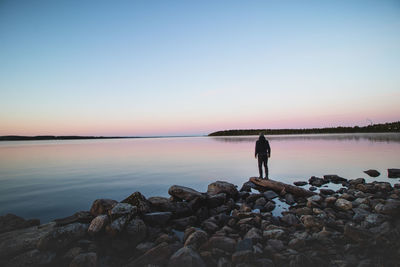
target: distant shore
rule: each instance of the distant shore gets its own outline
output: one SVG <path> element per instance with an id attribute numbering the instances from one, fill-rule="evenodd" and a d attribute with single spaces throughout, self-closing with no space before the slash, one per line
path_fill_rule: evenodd
<path id="1" fill-rule="evenodd" d="M 12 135 L 9 135 L 5 136 L 0 136 L 0 141 L 28 141 L 49 140 L 75 140 L 96 139 L 123 139 L 144 138 L 164 138 L 185 137 L 195 137 L 193 136 L 53 136 L 49 135 L 35 136 L 26 136 Z"/>
<path id="2" fill-rule="evenodd" d="M 344 133 L 375 133 L 396 132 L 400 133 L 400 121 L 388 123 L 380 124 L 374 124 L 362 127 L 357 126 L 351 127 L 337 127 L 319 128 L 297 129 L 242 129 L 226 130 L 214 132 L 209 134 L 208 136 L 233 136 L 254 135 L 258 135 L 262 133 L 266 135 L 277 135 L 300 134 L 321 134 Z"/>

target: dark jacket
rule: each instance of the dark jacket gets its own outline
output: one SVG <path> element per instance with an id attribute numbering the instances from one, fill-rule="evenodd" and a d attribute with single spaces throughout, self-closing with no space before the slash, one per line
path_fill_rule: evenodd
<path id="1" fill-rule="evenodd" d="M 266 140 L 264 136 L 260 136 L 259 140 L 256 141 L 255 152 L 255 156 L 260 155 L 270 155 L 271 153 L 271 149 L 268 140 Z"/>

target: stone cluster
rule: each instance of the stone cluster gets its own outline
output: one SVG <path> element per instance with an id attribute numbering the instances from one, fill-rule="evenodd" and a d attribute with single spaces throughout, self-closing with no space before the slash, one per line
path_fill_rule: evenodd
<path id="1" fill-rule="evenodd" d="M 205 194 L 190 188 L 176 185 L 169 187 L 169 198 L 161 197 L 145 198 L 140 192 L 136 192 L 120 202 L 109 199 L 96 199 L 89 210 L 39 226 L 37 221 L 26 221 L 14 215 L 0 216 L 0 224 L 6 226 L 0 235 L 0 266 L 7 266 L 143 266 L 219 266 L 391 266 L 398 266 L 400 255 L 400 185 L 381 182 L 368 183 L 362 178 L 350 180 L 334 175 L 328 175 L 323 178 L 313 177 L 308 182 L 294 182 L 298 186 L 311 185 L 318 188 L 329 182 L 343 184 L 342 189 L 335 191 L 322 187 L 318 193 L 306 198 L 284 192 L 275 192 L 246 181 L 240 190 L 231 183 L 220 181 L 210 184 Z M 290 207 L 277 216 L 275 212 L 282 201 Z M 18 221 L 18 227 L 11 227 L 11 220 Z"/>

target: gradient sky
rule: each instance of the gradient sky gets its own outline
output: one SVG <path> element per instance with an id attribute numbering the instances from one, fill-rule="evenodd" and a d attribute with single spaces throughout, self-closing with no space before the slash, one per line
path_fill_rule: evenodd
<path id="1" fill-rule="evenodd" d="M 400 121 L 400 1 L 394 1 L 130 1 L 86 1 L 0 0 L 0 135 L 16 134 L 21 135 L 160 135 L 205 134 L 217 130 L 247 128 L 292 128 L 367 125 L 371 119 L 373 123 Z"/>

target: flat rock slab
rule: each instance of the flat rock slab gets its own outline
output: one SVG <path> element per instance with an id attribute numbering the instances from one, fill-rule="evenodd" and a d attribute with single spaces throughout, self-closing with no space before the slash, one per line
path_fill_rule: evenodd
<path id="1" fill-rule="evenodd" d="M 395 168 L 391 169 L 388 169 L 388 178 L 400 178 L 400 169 L 396 169 Z"/>
<path id="2" fill-rule="evenodd" d="M 315 193 L 310 191 L 299 187 L 287 184 L 269 179 L 268 180 L 260 179 L 256 177 L 251 177 L 250 180 L 253 183 L 263 187 L 266 188 L 273 190 L 276 192 L 282 192 L 283 190 L 296 196 L 303 197 L 307 197 L 317 194 Z"/>
<path id="3" fill-rule="evenodd" d="M 36 226 L 22 229 L 4 233 L 0 235 L 0 259 L 7 259 L 27 251 L 31 250 L 36 249 L 39 240 L 54 230 L 56 223 L 49 223 L 40 226 Z"/>

